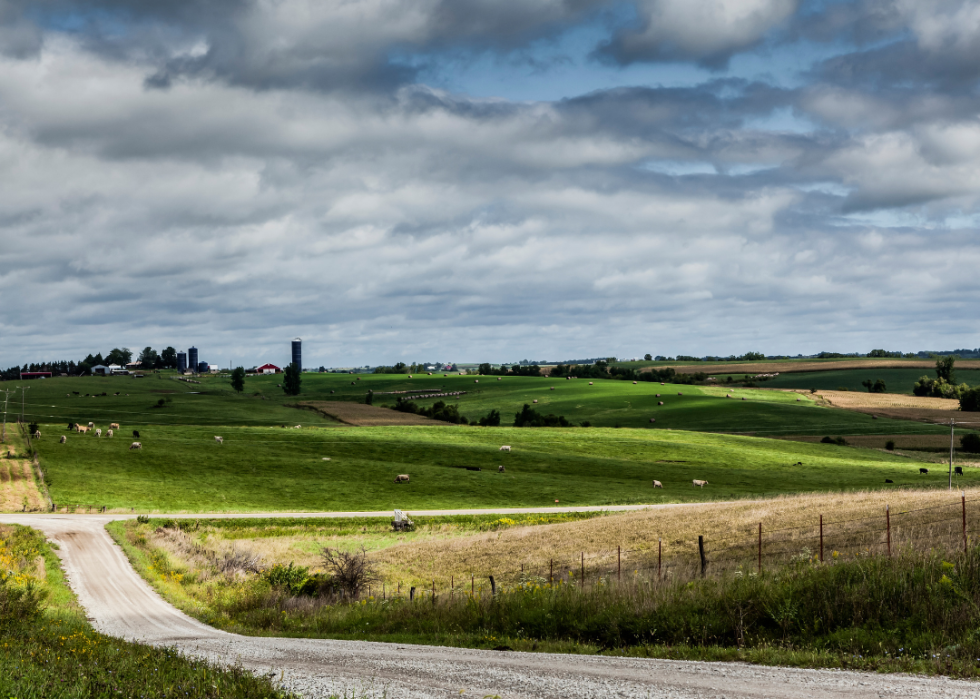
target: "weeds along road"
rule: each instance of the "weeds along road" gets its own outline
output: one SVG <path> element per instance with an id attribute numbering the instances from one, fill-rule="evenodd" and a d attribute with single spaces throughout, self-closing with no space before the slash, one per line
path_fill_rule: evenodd
<path id="1" fill-rule="evenodd" d="M 715 663 L 505 652 L 332 640 L 247 637 L 220 631 L 188 617 L 164 601 L 140 578 L 104 529 L 106 523 L 121 516 L 77 515 L 0 515 L 0 522 L 22 524 L 37 528 L 58 545 L 67 577 L 94 626 L 103 633 L 160 646 L 172 646 L 189 655 L 207 658 L 225 664 L 239 664 L 259 674 L 272 674 L 287 687 L 307 697 L 347 696 L 398 699 L 498 696 L 502 699 L 591 699 L 648 697 L 658 699 L 761 698 L 792 699 L 915 697 L 977 697 L 980 683 L 939 678 L 766 667 L 732 663 Z"/>

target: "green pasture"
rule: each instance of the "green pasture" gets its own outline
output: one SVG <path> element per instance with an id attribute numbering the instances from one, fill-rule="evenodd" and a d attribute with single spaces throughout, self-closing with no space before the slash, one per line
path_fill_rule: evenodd
<path id="1" fill-rule="evenodd" d="M 911 394 L 915 383 L 923 374 L 936 379 L 935 371 L 931 369 L 915 368 L 904 369 L 898 368 L 887 368 L 871 369 L 839 370 L 812 372 L 786 373 L 759 384 L 766 387 L 829 390 L 844 388 L 853 391 L 864 391 L 868 390 L 861 383 L 866 380 L 883 380 L 889 393 Z M 956 369 L 956 377 L 959 382 L 964 382 L 972 386 L 980 384 L 980 370 L 972 369 Z"/>
<path id="2" fill-rule="evenodd" d="M 422 376 L 386 375 L 304 374 L 302 395 L 288 398 L 277 385 L 282 376 L 248 376 L 243 394 L 233 392 L 228 376 L 203 376 L 199 385 L 180 382 L 165 374 L 150 374 L 146 378 L 116 377 L 57 378 L 31 382 L 25 403 L 25 418 L 63 430 L 69 422 L 92 423 L 104 428 L 111 422 L 121 423 L 123 435 L 133 428 L 171 425 L 302 426 L 338 426 L 336 422 L 317 412 L 289 406 L 308 400 L 363 401 L 369 389 L 375 392 L 374 405 L 394 405 L 397 396 L 385 392 L 433 390 L 467 393 L 454 398 L 415 398 L 422 407 L 441 399 L 459 405 L 461 413 L 473 422 L 493 409 L 501 412 L 502 425 L 510 425 L 525 402 L 544 414 L 562 415 L 577 425 L 587 421 L 594 427 L 620 427 L 752 434 L 760 436 L 803 435 L 921 434 L 942 433 L 943 427 L 916 422 L 885 419 L 873 420 L 869 415 L 818 406 L 806 395 L 777 391 L 766 389 L 727 388 L 722 386 L 689 386 L 615 380 L 596 380 L 529 377 Z M 12 416 L 21 409 L 16 397 L 8 406 Z"/>
<path id="3" fill-rule="evenodd" d="M 886 477 L 900 486 L 946 485 L 944 474 L 918 475 L 919 462 L 882 452 L 818 444 L 669 430 L 472 428 L 466 427 L 305 428 L 301 429 L 222 427 L 223 446 L 214 442 L 214 427 L 145 427 L 142 451 L 129 451 L 129 440 L 74 435 L 62 446 L 55 436 L 41 438 L 38 447 L 52 497 L 59 507 L 74 505 L 170 512 L 374 510 L 509 507 L 564 506 L 721 500 L 787 493 L 884 487 Z M 980 473 L 971 472 L 956 483 L 964 485 L 980 480 Z M 411 474 L 410 484 L 394 484 L 395 475 Z M 694 478 L 710 481 L 704 490 L 691 486 Z M 652 489 L 651 479 L 663 481 L 664 489 Z M 503 443 L 514 447 L 511 453 L 498 451 Z"/>

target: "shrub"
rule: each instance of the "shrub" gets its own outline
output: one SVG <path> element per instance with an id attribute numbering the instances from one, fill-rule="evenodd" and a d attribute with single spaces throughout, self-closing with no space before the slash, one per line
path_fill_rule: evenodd
<path id="1" fill-rule="evenodd" d="M 960 409 L 963 411 L 967 411 L 976 412 L 980 411 L 980 385 L 971 389 L 965 390 L 960 394 Z"/>
<path id="2" fill-rule="evenodd" d="M 965 451 L 971 453 L 980 453 L 980 435 L 973 433 L 964 435 L 961 439 L 961 448 Z"/>
<path id="3" fill-rule="evenodd" d="M 564 416 L 556 416 L 552 414 L 542 415 L 531 408 L 529 404 L 524 404 L 521 412 L 515 414 L 514 427 L 567 427 L 572 425 Z"/>
<path id="4" fill-rule="evenodd" d="M 832 444 L 841 446 L 845 446 L 848 444 L 844 438 L 840 437 L 833 438 L 829 436 L 825 436 L 825 437 L 821 439 L 821 443 Z"/>
<path id="5" fill-rule="evenodd" d="M 892 440 L 888 440 L 885 445 L 885 449 L 891 451 L 895 450 L 895 442 Z"/>
<path id="6" fill-rule="evenodd" d="M 500 415 L 499 410 L 493 409 L 485 416 L 479 418 L 479 426 L 500 426 Z"/>
<path id="7" fill-rule="evenodd" d="M 366 550 L 363 545 L 359 551 L 350 552 L 324 547 L 321 551 L 321 561 L 339 590 L 350 599 L 355 599 L 363 589 L 369 585 L 381 581 L 375 566 L 367 557 Z"/>

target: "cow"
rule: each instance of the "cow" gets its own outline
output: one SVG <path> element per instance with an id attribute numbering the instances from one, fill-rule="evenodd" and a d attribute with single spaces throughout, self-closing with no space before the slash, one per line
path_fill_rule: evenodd
<path id="1" fill-rule="evenodd" d="M 885 483 L 888 484 L 890 484 L 894 482 L 893 480 L 889 479 L 885 479 Z"/>
<path id="2" fill-rule="evenodd" d="M 132 434 L 135 439 L 140 439 L 140 435 L 139 431 L 135 430 L 133 430 Z"/>
<path id="3" fill-rule="evenodd" d="M 90 421 L 88 424 L 88 428 L 90 429 L 94 429 L 94 423 Z"/>
<path id="4" fill-rule="evenodd" d="M 655 423 L 656 419 L 654 418 L 650 418 L 649 421 L 651 423 Z"/>
<path id="5" fill-rule="evenodd" d="M 957 467 L 954 467 L 954 473 L 957 475 L 963 475 L 963 468 L 959 466 L 955 466 Z"/>
<path id="6" fill-rule="evenodd" d="M 658 480 L 653 480 L 652 484 L 654 488 L 663 488 L 663 487 L 662 483 Z"/>
<path id="7" fill-rule="evenodd" d="M 70 422 L 69 422 L 67 427 L 68 431 L 74 431 L 76 427 L 76 423 Z"/>
<path id="8" fill-rule="evenodd" d="M 498 468 L 498 472 L 501 473 L 505 472 L 505 468 L 503 465 L 499 465 Z"/>
<path id="9" fill-rule="evenodd" d="M 114 430 L 111 429 L 107 430 L 107 436 L 108 438 L 112 438 L 113 436 L 113 431 Z"/>
<path id="10" fill-rule="evenodd" d="M 98 436 L 96 437 L 101 438 L 102 434 L 102 432 L 101 428 L 99 428 L 95 430 L 95 436 Z"/>
<path id="11" fill-rule="evenodd" d="M 85 433 L 89 431 L 89 428 L 81 425 L 80 424 L 76 424 L 76 432 L 80 433 Z"/>
<path id="12" fill-rule="evenodd" d="M 396 476 L 394 480 L 395 483 L 402 483 L 411 481 L 409 475 L 405 474 L 401 474 Z"/>
<path id="13" fill-rule="evenodd" d="M 697 479 L 693 480 L 693 486 L 702 488 L 709 483 L 705 480 L 700 480 Z"/>
<path id="14" fill-rule="evenodd" d="M 141 450 L 142 446 L 140 442 L 133 442 L 130 447 L 130 450 Z"/>
<path id="15" fill-rule="evenodd" d="M 499 451 L 510 452 L 511 450 L 511 446 L 509 445 L 504 445 L 499 448 Z"/>
<path id="16" fill-rule="evenodd" d="M 219 444 L 223 444 L 223 437 L 219 436 L 215 436 L 214 438 L 215 442 Z"/>
<path id="17" fill-rule="evenodd" d="M 111 423 L 110 426 L 111 429 L 120 429 L 120 424 L 118 423 Z"/>
<path id="18" fill-rule="evenodd" d="M 41 434 L 39 430 L 36 430 L 32 437 L 35 439 L 39 439 L 41 438 Z"/>
<path id="19" fill-rule="evenodd" d="M 922 474 L 928 474 L 929 472 L 927 468 L 919 468 L 919 473 Z"/>
<path id="20" fill-rule="evenodd" d="M 67 440 L 66 436 L 62 435 L 60 439 L 60 443 L 64 444 Z"/>
<path id="21" fill-rule="evenodd" d="M 589 385 L 594 385 L 593 382 L 589 382 Z"/>
<path id="22" fill-rule="evenodd" d="M 663 401 L 659 401 L 658 404 L 660 406 L 664 405 L 664 402 Z"/>

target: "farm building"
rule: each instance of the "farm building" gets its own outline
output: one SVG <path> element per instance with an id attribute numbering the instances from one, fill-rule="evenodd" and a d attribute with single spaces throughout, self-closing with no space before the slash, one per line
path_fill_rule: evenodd
<path id="1" fill-rule="evenodd" d="M 276 374 L 282 372 L 281 368 L 278 367 L 272 364 L 265 364 L 261 366 L 256 368 L 255 373 L 262 374 Z"/>
<path id="2" fill-rule="evenodd" d="M 20 377 L 22 380 L 26 379 L 49 378 L 52 376 L 52 372 L 48 371 L 33 371 L 25 372 L 20 372 Z"/>

